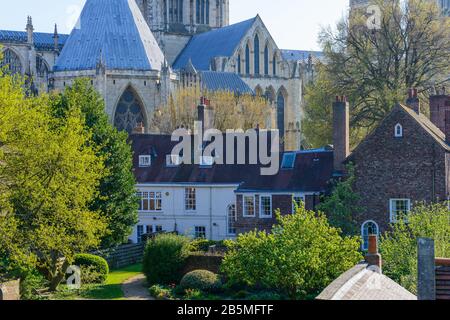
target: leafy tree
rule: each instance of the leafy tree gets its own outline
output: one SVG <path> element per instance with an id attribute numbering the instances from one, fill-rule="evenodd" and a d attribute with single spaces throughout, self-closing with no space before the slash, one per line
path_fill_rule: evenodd
<path id="1" fill-rule="evenodd" d="M 288 294 L 292 299 L 309 297 L 317 294 L 341 274 L 351 268 L 363 258 L 358 250 L 360 243 L 358 237 L 341 237 L 339 230 L 330 226 L 324 214 L 306 210 L 303 206 L 299 206 L 295 214 L 283 216 L 277 215 L 278 224 L 274 226 L 272 233 L 260 232 L 252 232 L 238 236 L 236 242 L 228 241 L 227 244 L 229 249 L 223 261 L 222 268 L 231 283 L 244 283 L 250 286 L 260 286 L 278 290 Z"/>
<path id="2" fill-rule="evenodd" d="M 266 99 L 259 96 L 244 95 L 238 96 L 231 92 L 214 92 L 202 91 L 197 87 L 179 89 L 166 105 L 156 109 L 152 118 L 152 122 L 150 126 L 152 131 L 170 134 L 176 129 L 182 126 L 186 128 L 193 128 L 194 122 L 198 119 L 197 114 L 197 108 L 201 95 L 209 98 L 214 111 L 213 128 L 224 131 L 228 129 L 241 129 L 245 130 L 254 128 L 258 125 L 262 128 L 266 127 L 270 120 L 272 111 Z"/>
<path id="3" fill-rule="evenodd" d="M 98 194 L 90 205 L 91 210 L 97 211 L 108 220 L 108 234 L 102 239 L 102 246 L 106 247 L 123 244 L 131 233 L 133 227 L 137 222 L 137 202 L 134 176 L 132 172 L 132 153 L 131 148 L 127 141 L 128 135 L 124 132 L 120 132 L 111 124 L 105 111 L 104 101 L 97 91 L 90 85 L 88 79 L 78 79 L 60 95 L 53 98 L 53 107 L 56 115 L 63 118 L 75 110 L 80 110 L 85 121 L 85 131 L 92 133 L 91 145 L 97 150 L 97 155 L 103 159 L 107 173 L 101 180 Z"/>
<path id="4" fill-rule="evenodd" d="M 357 223 L 355 218 L 361 209 L 359 203 L 360 198 L 358 194 L 353 191 L 353 187 L 355 180 L 355 173 L 354 166 L 351 164 L 347 166 L 347 174 L 343 179 L 334 181 L 334 186 L 331 194 L 324 198 L 323 202 L 319 204 L 318 209 L 324 212 L 327 216 L 330 224 L 336 228 L 340 228 L 345 235 L 357 235 L 358 233 Z"/>
<path id="5" fill-rule="evenodd" d="M 5 76 L 0 77 L 0 161 L 0 186 L 2 190 L 0 202 L 0 255 L 7 256 L 12 266 L 36 267 L 50 280 L 50 289 L 54 290 L 63 278 L 67 266 L 72 263 L 75 254 L 97 247 L 106 230 L 105 220 L 95 211 L 90 210 L 89 205 L 96 195 L 99 183 L 104 173 L 103 160 L 96 155 L 95 149 L 88 143 L 92 137 L 84 128 L 84 119 L 77 110 L 70 111 L 65 119 L 57 119 L 52 116 L 49 98 L 45 95 L 38 97 L 27 97 L 24 93 L 24 84 L 19 76 Z"/>
<path id="6" fill-rule="evenodd" d="M 414 87 L 418 89 L 424 103 L 429 90 L 435 86 L 439 87 L 449 83 L 450 37 L 450 19 L 441 18 L 436 2 L 421 0 L 405 1 L 403 6 L 397 1 L 372 0 L 381 10 L 380 29 L 367 29 L 367 17 L 364 10 L 356 10 L 350 14 L 349 19 L 343 18 L 334 29 L 330 27 L 321 31 L 320 40 L 325 56 L 326 64 L 320 67 L 318 83 L 306 89 L 306 104 L 305 135 L 313 146 L 329 144 L 332 125 L 330 96 L 346 94 L 351 102 L 351 126 L 361 130 L 352 134 L 352 144 L 357 144 L 360 139 L 383 119 L 397 102 L 404 102 L 407 90 Z"/>
<path id="7" fill-rule="evenodd" d="M 382 236 L 380 246 L 380 250 L 383 257 L 383 272 L 388 276 L 412 292 L 417 294 L 417 239 L 421 237 L 430 238 L 434 239 L 436 256 L 441 257 L 450 257 L 450 212 L 445 204 L 419 204 L 408 216 L 408 223 L 401 221 L 393 225 L 391 230 Z"/>

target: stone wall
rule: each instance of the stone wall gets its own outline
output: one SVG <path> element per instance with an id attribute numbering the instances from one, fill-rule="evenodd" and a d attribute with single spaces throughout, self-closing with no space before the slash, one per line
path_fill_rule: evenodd
<path id="1" fill-rule="evenodd" d="M 1 279 L 0 282 L 0 300 L 20 300 L 20 280 L 16 280 L 1 282 Z"/>

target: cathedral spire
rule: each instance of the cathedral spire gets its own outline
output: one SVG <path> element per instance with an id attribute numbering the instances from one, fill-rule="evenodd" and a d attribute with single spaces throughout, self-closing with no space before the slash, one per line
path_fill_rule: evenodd
<path id="1" fill-rule="evenodd" d="M 54 29 L 54 33 L 53 37 L 54 41 L 54 49 L 55 51 L 59 51 L 59 36 L 57 28 L 57 24 L 55 23 Z"/>
<path id="2" fill-rule="evenodd" d="M 27 40 L 28 44 L 33 44 L 33 34 L 34 28 L 32 22 L 32 17 L 30 16 L 28 16 L 27 19 L 26 32 L 27 30 Z"/>

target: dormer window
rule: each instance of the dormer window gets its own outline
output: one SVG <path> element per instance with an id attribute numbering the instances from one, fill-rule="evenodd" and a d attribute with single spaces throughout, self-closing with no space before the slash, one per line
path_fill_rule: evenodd
<path id="1" fill-rule="evenodd" d="M 143 168 L 152 166 L 151 165 L 151 155 L 140 155 L 139 158 L 139 167 Z"/>
<path id="2" fill-rule="evenodd" d="M 167 155 L 166 161 L 166 165 L 169 167 L 176 167 L 181 165 L 181 159 L 180 155 L 176 155 L 170 154 L 171 155 Z"/>
<path id="3" fill-rule="evenodd" d="M 296 158 L 296 154 L 294 153 L 287 153 L 283 155 L 282 165 L 282 169 L 293 169 L 294 167 L 295 162 Z"/>
<path id="4" fill-rule="evenodd" d="M 396 138 L 400 138 L 403 137 L 403 128 L 401 124 L 397 124 L 395 127 L 395 131 L 394 133 Z"/>

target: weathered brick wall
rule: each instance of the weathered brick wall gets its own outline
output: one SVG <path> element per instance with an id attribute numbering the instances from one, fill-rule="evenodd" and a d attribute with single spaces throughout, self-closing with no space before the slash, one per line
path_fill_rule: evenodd
<path id="1" fill-rule="evenodd" d="M 390 222 L 390 216 L 389 199 L 404 198 L 411 199 L 412 203 L 425 201 L 429 202 L 446 199 L 446 155 L 442 147 L 407 113 L 396 107 L 394 112 L 356 149 L 351 158 L 355 165 L 356 180 L 355 185 L 355 190 L 361 197 L 362 212 L 356 218 L 360 224 L 368 220 L 373 220 L 379 225 L 381 233 L 386 230 Z M 394 138 L 394 126 L 399 123 L 403 126 L 403 138 Z"/>
<path id="2" fill-rule="evenodd" d="M 272 205 L 273 213 L 272 218 L 259 218 L 259 196 L 256 196 L 256 213 L 255 217 L 243 217 L 243 196 L 238 194 L 236 198 L 237 202 L 237 219 L 236 226 L 238 234 L 244 233 L 255 230 L 255 229 L 263 231 L 271 231 L 274 224 L 277 223 L 275 213 L 279 210 L 282 215 L 292 214 L 293 204 L 292 194 L 279 194 L 277 195 L 272 195 Z M 314 210 L 317 205 L 319 204 L 320 200 L 319 196 L 305 196 L 305 207 L 309 210 Z"/>
<path id="3" fill-rule="evenodd" d="M 0 300 L 20 300 L 20 280 L 12 280 L 14 281 L 10 281 L 0 282 Z"/>

